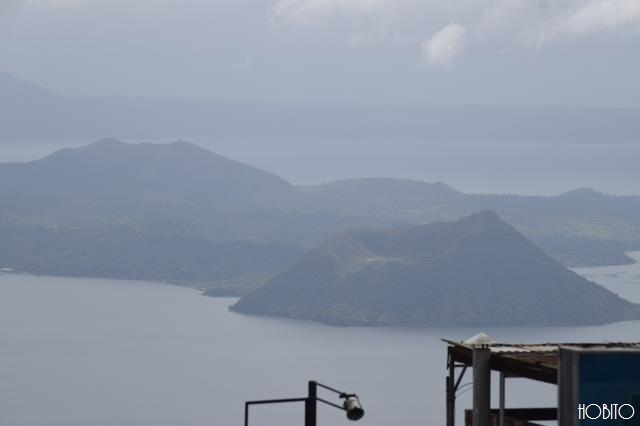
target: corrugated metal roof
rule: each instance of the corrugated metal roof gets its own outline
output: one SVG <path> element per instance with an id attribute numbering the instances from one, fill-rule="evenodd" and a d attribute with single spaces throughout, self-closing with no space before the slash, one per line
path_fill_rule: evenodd
<path id="1" fill-rule="evenodd" d="M 454 357 L 456 361 L 471 366 L 471 355 L 474 347 L 484 347 L 490 349 L 492 356 L 492 369 L 509 373 L 517 376 L 528 377 L 552 383 L 556 381 L 559 353 L 559 348 L 567 348 L 581 350 L 640 350 L 640 342 L 626 342 L 564 343 L 545 343 L 523 344 L 500 343 L 471 344 L 443 339 L 450 346 L 449 351 Z"/>
<path id="2" fill-rule="evenodd" d="M 600 349 L 640 349 L 640 342 L 608 342 L 586 343 L 546 343 L 526 344 L 492 343 L 476 345 L 442 339 L 447 343 L 457 346 L 461 346 L 473 349 L 473 347 L 481 346 L 489 348 L 492 353 L 500 353 L 523 354 L 558 352 L 559 348 L 591 349 L 595 350 Z"/>

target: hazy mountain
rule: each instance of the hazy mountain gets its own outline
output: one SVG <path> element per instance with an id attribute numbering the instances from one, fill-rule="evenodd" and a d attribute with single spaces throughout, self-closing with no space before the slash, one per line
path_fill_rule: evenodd
<path id="1" fill-rule="evenodd" d="M 443 183 L 430 183 L 400 179 L 356 179 L 306 187 L 293 187 L 276 175 L 224 157 L 182 141 L 165 144 L 127 144 L 114 139 L 105 139 L 80 148 L 62 149 L 42 159 L 25 163 L 0 163 L 0 266 L 40 273 L 118 277 L 190 283 L 216 288 L 211 294 L 240 294 L 257 286 L 294 261 L 304 248 L 311 248 L 330 236 L 351 227 L 399 227 L 458 218 L 480 209 L 493 208 L 546 251 L 569 265 L 624 263 L 630 261 L 623 251 L 640 247 L 640 197 L 614 197 L 584 188 L 554 197 L 534 197 L 464 194 Z M 39 91 L 25 83 L 23 91 Z"/>
<path id="2" fill-rule="evenodd" d="M 32 101 L 41 101 L 46 99 L 50 99 L 57 96 L 54 92 L 30 82 L 20 79 L 5 72 L 0 71 L 0 91 L 3 100 L 0 105 L 13 103 L 14 105 L 19 105 L 23 102 Z"/>
<path id="3" fill-rule="evenodd" d="M 429 183 L 400 179 L 384 179 L 376 178 L 339 181 L 313 187 L 305 186 L 304 191 L 317 204 L 312 204 L 316 210 L 334 214 L 347 213 L 377 220 L 402 221 L 406 224 L 422 224 L 440 220 L 453 220 L 483 209 L 494 210 L 520 231 L 567 264 L 572 266 L 623 263 L 633 261 L 624 255 L 624 251 L 640 248 L 640 196 L 613 196 L 598 192 L 590 188 L 582 188 L 556 196 L 522 196 L 506 194 L 470 194 L 462 193 L 442 183 Z"/>
<path id="4" fill-rule="evenodd" d="M 423 215 L 428 214 L 438 215 L 438 206 L 447 205 L 460 201 L 465 195 L 442 182 L 430 183 L 407 179 L 385 178 L 363 178 L 337 181 L 317 186 L 308 186 L 302 189 L 309 195 L 309 202 L 317 209 L 330 208 L 342 212 L 349 212 L 364 215 L 368 214 L 381 216 L 400 217 L 410 220 L 413 214 Z"/>
<path id="5" fill-rule="evenodd" d="M 229 159 L 182 141 L 165 144 L 126 144 L 114 139 L 105 139 L 80 148 L 62 149 L 43 159 L 26 163 L 0 163 L 0 266 L 42 274 L 88 276 L 154 280 L 216 288 L 219 294 L 239 294 L 262 283 L 273 274 L 293 262 L 303 251 L 298 247 L 262 239 L 257 211 L 271 205 L 281 205 L 297 193 L 287 182 L 275 175 Z"/>
<path id="6" fill-rule="evenodd" d="M 280 244 L 258 244 L 245 241 L 217 242 L 177 235 L 170 236 L 147 233 L 124 227 L 112 227 L 92 230 L 43 228 L 0 225 L 2 240 L 0 244 L 0 267 L 37 274 L 90 277 L 99 277 L 161 281 L 184 285 L 210 288 L 213 294 L 238 295 L 261 284 L 273 274 L 281 271 L 299 258 L 303 252 L 299 247 Z"/>
<path id="7" fill-rule="evenodd" d="M 3 72 L 0 76 L 0 140 L 30 139 L 93 138 L 103 135 L 115 135 L 132 138 L 149 138 L 179 135 L 186 137 L 299 137 L 303 136 L 351 138 L 417 138 L 421 140 L 508 141 L 580 141 L 635 142 L 640 131 L 640 109 L 439 105 L 360 103 L 248 101 L 232 101 L 199 99 L 149 99 L 72 96 L 56 94 Z"/>
<path id="8" fill-rule="evenodd" d="M 344 228 L 368 223 L 366 219 L 348 214 L 328 214 L 304 207 L 308 201 L 302 197 L 300 192 L 276 175 L 218 155 L 189 143 L 180 141 L 167 144 L 126 144 L 114 139 L 105 139 L 86 146 L 60 150 L 40 160 L 23 163 L 0 163 L 0 224 L 37 226 L 67 229 L 92 229 L 108 226 L 126 226 L 152 234 L 177 235 L 219 241 L 277 242 L 296 245 L 311 246 L 327 236 Z"/>
<path id="9" fill-rule="evenodd" d="M 301 260 L 257 290 L 245 296 L 231 308 L 237 312 L 312 320 L 339 325 L 547 325 L 574 324 L 595 324 L 640 318 L 640 306 L 627 302 L 606 289 L 581 277 L 559 264 L 491 211 L 484 211 L 453 222 L 388 229 L 353 229 L 336 236 L 309 253 Z"/>
<path id="10" fill-rule="evenodd" d="M 640 248 L 640 197 L 606 195 L 586 188 L 553 197 L 464 194 L 441 182 L 431 183 L 401 179 L 379 178 L 339 181 L 317 186 L 293 187 L 276 175 L 218 155 L 189 143 L 180 141 L 167 144 L 126 144 L 114 139 L 106 139 L 83 147 L 60 150 L 45 158 L 25 163 L 0 163 L 0 224 L 38 227 L 92 230 L 106 226 L 125 226 L 155 235 L 180 235 L 191 238 L 230 242 L 239 240 L 263 243 L 275 242 L 311 248 L 335 233 L 351 227 L 376 226 L 392 227 L 456 219 L 482 209 L 493 209 L 552 255 L 571 266 L 621 263 L 631 261 L 623 251 Z"/>
<path id="11" fill-rule="evenodd" d="M 618 223 L 630 221 L 635 224 L 640 224 L 640 196 L 614 196 L 599 192 L 591 188 L 581 188 L 555 196 L 525 196 L 509 194 L 469 194 L 460 192 L 442 182 L 430 183 L 405 179 L 383 178 L 367 178 L 336 181 L 321 185 L 304 187 L 305 192 L 328 207 L 344 210 L 359 210 L 363 213 L 374 211 L 379 215 L 412 219 L 423 219 L 444 218 L 469 214 L 474 211 L 485 209 L 498 210 L 501 216 L 510 216 L 524 225 L 530 218 L 561 221 L 566 220 L 583 220 L 614 221 Z"/>
<path id="12" fill-rule="evenodd" d="M 127 144 L 114 139 L 104 139 L 83 147 L 62 149 L 42 159 L 25 163 L 0 163 L 0 193 L 11 194 L 69 195 L 163 195 L 183 199 L 194 200 L 203 204 L 233 201 L 244 204 L 254 200 L 267 200 L 271 197 L 279 198 L 291 195 L 294 191 L 288 183 L 274 174 L 226 158 L 187 142 L 178 141 L 167 144 Z"/>

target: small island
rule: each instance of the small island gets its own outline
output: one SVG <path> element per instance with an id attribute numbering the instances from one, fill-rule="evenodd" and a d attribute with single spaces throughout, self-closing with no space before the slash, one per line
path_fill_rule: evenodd
<path id="1" fill-rule="evenodd" d="M 509 326 L 576 325 L 599 324 L 640 318 L 640 306 L 623 299 L 601 286 L 583 278 L 550 257 L 492 211 L 482 211 L 456 221 L 395 228 L 359 228 L 349 230 L 331 239 L 312 251 L 284 272 L 274 277 L 262 287 L 240 299 L 231 309 L 240 313 L 286 317 L 346 326 L 463 326 L 494 325 Z"/>

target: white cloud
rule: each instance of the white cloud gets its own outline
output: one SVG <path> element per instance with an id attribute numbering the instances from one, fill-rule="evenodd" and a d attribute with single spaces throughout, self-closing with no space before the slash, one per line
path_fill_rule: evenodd
<path id="1" fill-rule="evenodd" d="M 451 64 L 456 56 L 461 53 L 465 43 L 467 32 L 465 28 L 458 24 L 453 23 L 444 27 L 422 43 L 422 52 L 424 60 L 429 64 L 436 65 L 443 65 L 447 66 Z"/>
<path id="2" fill-rule="evenodd" d="M 276 15 L 295 20 L 305 20 L 311 18 L 345 12 L 358 12 L 356 13 L 369 12 L 375 10 L 384 4 L 388 0 L 279 0 L 276 4 L 274 10 Z"/>
<path id="3" fill-rule="evenodd" d="M 640 0 L 566 0 L 556 1 L 540 0 L 536 1 L 526 0 L 494 0 L 488 4 L 475 27 L 475 31 L 478 35 L 485 36 L 511 37 L 512 39 L 539 46 L 566 35 L 583 36 L 597 33 L 608 32 L 612 34 L 620 34 L 630 29 L 640 33 Z"/>
<path id="4" fill-rule="evenodd" d="M 574 11 L 561 25 L 560 30 L 578 35 L 584 35 L 597 32 L 614 30 L 631 26 L 640 26 L 640 0 L 591 0 L 585 5 Z"/>

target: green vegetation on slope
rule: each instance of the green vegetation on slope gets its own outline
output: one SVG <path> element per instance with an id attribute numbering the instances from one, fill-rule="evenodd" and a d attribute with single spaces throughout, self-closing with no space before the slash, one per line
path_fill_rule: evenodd
<path id="1" fill-rule="evenodd" d="M 312 320 L 338 325 L 528 325 L 595 324 L 640 318 L 640 306 L 622 299 L 606 289 L 579 276 L 550 257 L 492 212 L 484 211 L 456 221 L 398 228 L 363 228 L 350 230 L 337 236 L 310 252 L 298 262 L 257 290 L 245 296 L 231 308 L 237 312 Z"/>
<path id="2" fill-rule="evenodd" d="M 399 179 L 355 179 L 302 188 L 294 187 L 278 176 L 215 154 L 189 143 L 180 141 L 167 144 L 127 144 L 110 138 L 83 147 L 61 150 L 40 160 L 24 163 L 0 163 L 0 249 L 2 266 L 42 273 L 139 278 L 217 286 L 211 294 L 242 294 L 258 286 L 287 263 L 274 260 L 273 265 L 254 271 L 251 264 L 256 247 L 288 247 L 299 253 L 346 229 L 356 227 L 397 227 L 456 219 L 481 209 L 493 209 L 546 251 L 569 266 L 593 265 L 629 262 L 623 251 L 640 248 L 640 197 L 617 197 L 583 189 L 552 197 L 464 194 L 442 183 L 430 183 Z M 113 243 L 125 257 L 121 262 L 102 264 L 97 256 L 112 256 L 103 246 L 111 234 L 120 236 Z M 238 258 L 245 258 L 244 263 L 211 253 L 212 247 L 226 247 Z M 166 249 L 147 251 L 146 245 L 159 240 Z M 229 263 L 237 265 L 233 277 L 223 274 Z M 175 265 L 172 269 L 152 269 L 153 264 Z M 209 257 L 199 255 L 197 250 L 205 250 Z M 193 260 L 186 259 L 185 253 L 193 254 Z M 171 239 L 178 243 L 171 249 Z M 207 265 L 194 264 L 195 259 Z"/>
<path id="3" fill-rule="evenodd" d="M 65 230 L 46 228 L 0 226 L 2 241 L 0 248 L 0 267 L 38 274 L 68 276 L 101 277 L 160 281 L 203 288 L 226 288 L 229 295 L 240 295 L 254 288 L 273 274 L 281 271 L 303 254 L 300 248 L 276 243 L 262 244 L 247 242 L 215 242 L 176 235 L 172 236 L 151 235 L 124 227 L 103 229 L 90 232 L 79 230 Z"/>

